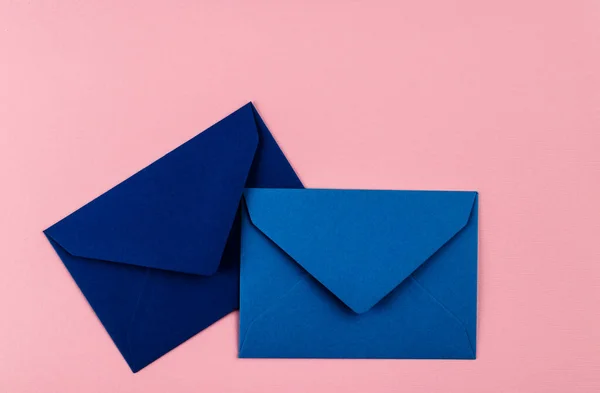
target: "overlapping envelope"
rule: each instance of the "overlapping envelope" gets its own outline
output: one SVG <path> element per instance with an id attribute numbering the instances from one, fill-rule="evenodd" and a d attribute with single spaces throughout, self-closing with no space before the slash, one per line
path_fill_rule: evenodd
<path id="1" fill-rule="evenodd" d="M 224 316 L 239 307 L 239 205 L 244 187 L 303 187 L 301 183 L 252 104 L 248 104 L 46 230 L 46 235 L 134 373 Z"/>
<path id="2" fill-rule="evenodd" d="M 403 358 L 474 359 L 476 352 L 477 245 L 478 197 L 476 192 L 333 190 L 302 189 L 247 189 L 245 193 L 245 205 L 242 220 L 240 325 L 239 357 L 295 358 Z"/>
<path id="3" fill-rule="evenodd" d="M 240 308 L 239 356 L 249 358 L 384 358 L 473 359 L 476 354 L 478 193 L 474 192 L 442 191 L 386 191 L 305 189 L 252 104 L 248 104 L 44 231 L 54 248 L 134 373 L 234 310 Z"/>

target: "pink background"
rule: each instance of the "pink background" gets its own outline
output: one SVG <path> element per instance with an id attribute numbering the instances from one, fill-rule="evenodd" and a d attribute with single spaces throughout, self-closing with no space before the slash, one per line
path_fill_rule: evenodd
<path id="1" fill-rule="evenodd" d="M 0 1 L 0 392 L 104 393 L 109 392 L 461 392 L 598 392 L 600 388 L 600 155 L 600 4 L 597 0 L 421 1 L 201 1 Z M 232 314 L 136 375 L 132 374 L 42 234 L 43 229 L 250 100 L 254 101 L 307 187 L 435 189 L 477 189 L 481 196 L 480 308 L 477 361 L 240 360 L 236 358 L 237 314 Z"/>

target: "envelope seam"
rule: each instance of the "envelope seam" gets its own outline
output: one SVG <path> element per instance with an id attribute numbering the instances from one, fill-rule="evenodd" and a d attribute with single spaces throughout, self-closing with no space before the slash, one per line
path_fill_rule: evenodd
<path id="1" fill-rule="evenodd" d="M 467 341 L 470 350 L 474 357 L 476 356 L 473 346 L 466 327 L 464 323 L 451 311 L 438 299 L 426 288 L 416 279 L 412 275 L 408 277 L 421 289 L 434 301 L 453 319 L 461 326 L 464 331 Z"/>
<path id="2" fill-rule="evenodd" d="M 240 343 L 239 351 L 239 355 L 241 355 L 249 333 L 253 325 L 265 315 L 274 308 L 279 305 L 279 303 L 301 283 L 304 281 L 307 276 L 305 272 L 302 277 L 301 277 L 283 294 L 273 301 L 273 303 L 264 310 L 249 323 L 244 333 L 244 336 Z"/>

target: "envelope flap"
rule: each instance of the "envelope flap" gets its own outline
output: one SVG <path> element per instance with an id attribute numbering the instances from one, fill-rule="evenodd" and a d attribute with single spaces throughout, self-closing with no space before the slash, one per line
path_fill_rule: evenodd
<path id="1" fill-rule="evenodd" d="M 258 143 L 256 115 L 251 103 L 238 110 L 49 228 L 44 232 L 73 256 L 209 276 L 216 271 L 233 223 Z"/>
<path id="2" fill-rule="evenodd" d="M 318 281 L 355 312 L 362 313 L 367 311 L 395 288 L 467 224 L 477 192 L 428 191 L 325 190 L 321 189 L 295 190 L 273 189 L 246 189 L 245 200 L 252 223 Z"/>

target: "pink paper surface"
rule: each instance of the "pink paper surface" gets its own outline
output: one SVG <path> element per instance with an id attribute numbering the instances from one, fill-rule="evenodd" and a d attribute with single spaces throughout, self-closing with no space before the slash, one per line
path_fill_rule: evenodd
<path id="1" fill-rule="evenodd" d="M 512 393 L 600 391 L 600 7 L 598 0 L 418 1 L 32 1 L 0 0 L 0 393 L 201 392 L 379 392 Z M 237 360 L 237 313 L 227 317 L 134 376 L 40 231 L 252 99 L 307 187 L 429 189 L 472 189 L 480 191 L 480 279 L 478 355 L 477 361 Z"/>

